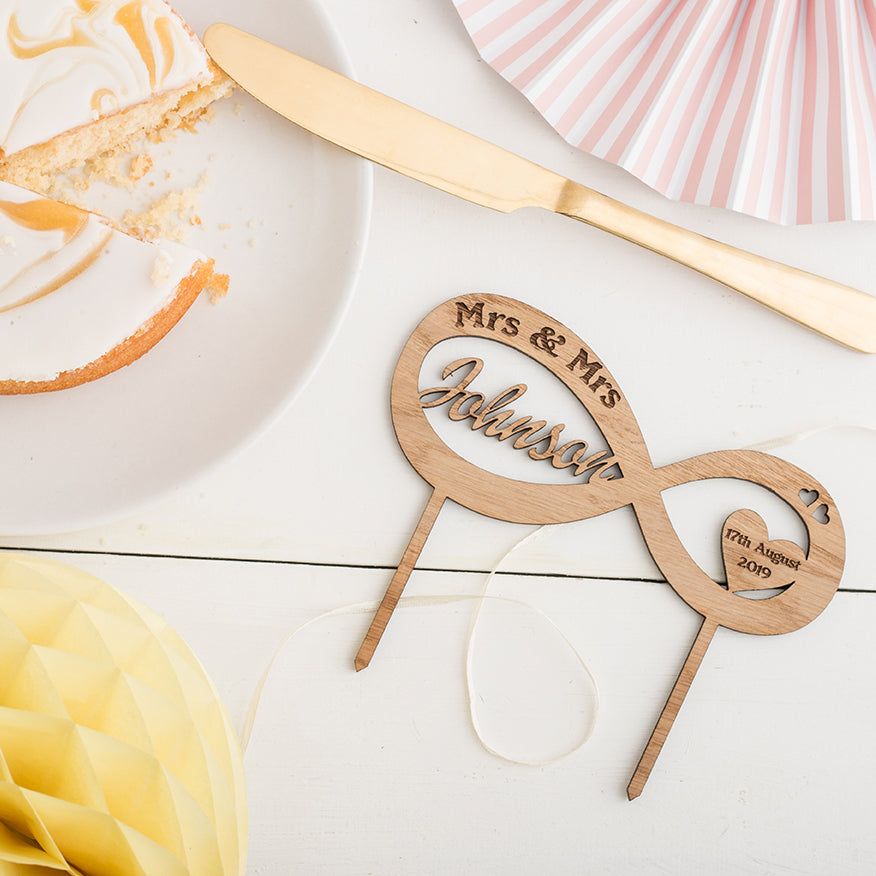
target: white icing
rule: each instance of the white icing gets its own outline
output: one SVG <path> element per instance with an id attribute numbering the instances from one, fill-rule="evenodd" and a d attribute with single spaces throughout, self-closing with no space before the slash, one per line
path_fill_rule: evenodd
<path id="1" fill-rule="evenodd" d="M 159 246 L 142 242 L 111 228 L 98 216 L 66 207 L 78 221 L 74 230 L 55 228 L 37 229 L 25 227 L 15 206 L 37 203 L 53 204 L 25 190 L 0 181 L 0 239 L 14 240 L 14 245 L 0 250 L 0 380 L 38 381 L 54 379 L 60 372 L 86 366 L 128 338 L 170 301 L 179 283 L 204 256 L 180 244 L 162 242 Z M 72 273 L 76 275 L 41 297 L 30 300 Z M 160 259 L 161 272 L 155 272 L 156 259 Z"/>
<path id="2" fill-rule="evenodd" d="M 49 140 L 61 132 L 86 124 L 98 117 L 143 101 L 157 93 L 182 87 L 194 81 L 205 82 L 211 78 L 206 52 L 164 0 L 5 0 L 0 3 L 0 67 L 4 70 L 0 87 L 0 147 L 7 155 L 29 146 Z"/>

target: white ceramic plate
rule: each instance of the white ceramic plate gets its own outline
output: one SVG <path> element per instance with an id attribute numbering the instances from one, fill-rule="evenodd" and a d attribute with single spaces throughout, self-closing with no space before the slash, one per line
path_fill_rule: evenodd
<path id="1" fill-rule="evenodd" d="M 283 412 L 306 383 L 332 341 L 352 296 L 365 242 L 371 202 L 371 165 L 307 134 L 239 92 L 217 107 L 216 121 L 153 152 L 161 173 L 152 173 L 158 191 L 167 171 L 174 188 L 196 183 L 206 171 L 210 180 L 199 196 L 202 227 L 193 230 L 188 243 L 216 257 L 217 269 L 232 275 L 230 295 L 217 304 L 199 299 L 179 325 L 158 345 L 137 363 L 94 383 L 63 392 L 21 397 L 0 397 L 0 535 L 35 535 L 83 528 L 131 513 L 208 469 L 250 440 Z M 244 5 L 230 0 L 175 0 L 174 5 L 200 35 L 212 21 L 228 21 L 350 76 L 350 64 L 337 35 L 315 0 L 252 0 Z"/>

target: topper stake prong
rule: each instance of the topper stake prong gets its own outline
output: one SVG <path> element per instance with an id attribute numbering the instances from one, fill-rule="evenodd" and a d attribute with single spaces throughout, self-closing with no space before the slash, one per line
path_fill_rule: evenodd
<path id="1" fill-rule="evenodd" d="M 628 799 L 633 800 L 641 794 L 681 706 L 718 626 L 717 622 L 705 618 L 650 738 L 627 789 Z"/>
<path id="2" fill-rule="evenodd" d="M 446 498 L 445 494 L 435 489 L 432 494 L 412 535 L 406 550 L 377 610 L 355 659 L 355 667 L 357 672 L 368 666 L 392 615 Z"/>

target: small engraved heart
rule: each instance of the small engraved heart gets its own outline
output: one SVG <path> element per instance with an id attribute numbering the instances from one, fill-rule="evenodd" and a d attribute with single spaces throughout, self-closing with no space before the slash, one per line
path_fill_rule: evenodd
<path id="1" fill-rule="evenodd" d="M 796 580 L 801 565 L 805 560 L 804 550 L 794 543 L 786 540 L 769 541 L 766 524 L 756 512 L 749 510 L 739 510 L 729 516 L 724 525 L 721 542 L 728 589 L 735 593 L 767 589 L 785 589 Z"/>

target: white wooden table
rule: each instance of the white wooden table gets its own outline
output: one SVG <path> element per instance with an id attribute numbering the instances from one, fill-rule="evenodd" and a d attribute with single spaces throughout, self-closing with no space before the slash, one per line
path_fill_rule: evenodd
<path id="1" fill-rule="evenodd" d="M 218 468 L 135 515 L 87 531 L 3 539 L 3 547 L 50 552 L 103 578 L 162 612 L 202 657 L 238 726 L 270 657 L 291 630 L 335 608 L 379 600 L 430 492 L 395 443 L 388 391 L 398 351 L 418 321 L 437 304 L 461 292 L 486 291 L 520 298 L 563 321 L 596 350 L 624 388 L 658 466 L 710 450 L 741 448 L 795 435 L 771 449 L 828 486 L 842 512 L 849 547 L 841 589 L 822 616 L 799 632 L 767 639 L 719 630 L 642 797 L 628 803 L 625 787 L 698 627 L 698 618 L 661 579 L 629 509 L 548 531 L 507 558 L 488 592 L 527 604 L 486 602 L 476 640 L 476 705 L 486 741 L 517 759 L 546 759 L 574 743 L 593 716 L 591 684 L 547 619 L 556 624 L 591 668 L 601 697 L 594 735 L 577 753 L 545 766 L 526 766 L 497 758 L 480 744 L 469 719 L 464 669 L 473 602 L 460 601 L 399 610 L 369 670 L 355 674 L 352 660 L 371 616 L 361 612 L 322 617 L 287 643 L 271 673 L 246 756 L 251 820 L 248 874 L 284 874 L 873 873 L 876 854 L 869 789 L 876 777 L 872 743 L 876 729 L 876 580 L 873 575 L 876 424 L 876 360 L 839 347 L 684 269 L 578 223 L 533 211 L 501 216 L 376 168 L 370 234 L 355 297 L 334 346 L 304 391 L 273 427 Z M 668 202 L 620 170 L 568 147 L 524 100 L 478 57 L 449 0 L 321 0 L 362 81 L 639 208 L 747 249 L 876 293 L 876 230 L 871 223 L 782 228 L 727 212 Z M 481 593 L 489 572 L 530 528 L 496 522 L 452 505 L 444 509 L 406 592 L 413 596 Z M 721 494 L 682 486 L 664 498 L 684 543 L 703 568 L 721 578 L 716 536 L 724 516 L 747 500 L 733 485 Z"/>

